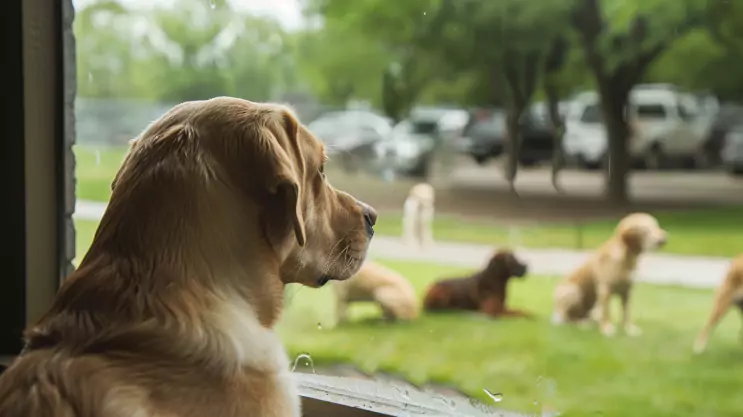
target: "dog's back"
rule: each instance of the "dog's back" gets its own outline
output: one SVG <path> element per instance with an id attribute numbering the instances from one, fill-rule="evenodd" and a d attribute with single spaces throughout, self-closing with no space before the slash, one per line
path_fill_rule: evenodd
<path id="1" fill-rule="evenodd" d="M 413 286 L 406 278 L 399 273 L 378 263 L 371 261 L 367 261 L 355 276 L 347 280 L 335 282 L 333 286 L 338 301 L 343 303 L 367 301 L 371 301 L 379 303 L 383 310 L 396 318 L 407 320 L 412 320 L 418 318 L 419 310 L 417 295 Z"/>
<path id="2" fill-rule="evenodd" d="M 424 300 L 424 308 L 429 311 L 444 310 L 478 310 L 479 304 L 477 298 L 477 285 L 481 272 L 475 274 L 467 277 L 446 279 L 436 282 L 430 286 L 426 293 Z"/>

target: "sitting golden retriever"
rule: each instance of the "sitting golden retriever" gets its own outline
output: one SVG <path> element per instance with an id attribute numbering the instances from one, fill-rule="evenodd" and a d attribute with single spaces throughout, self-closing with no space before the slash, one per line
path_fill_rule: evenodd
<path id="1" fill-rule="evenodd" d="M 712 311 L 707 322 L 695 341 L 693 349 L 695 353 L 699 354 L 706 350 L 709 336 L 720 320 L 728 311 L 731 307 L 736 306 L 743 315 L 743 255 L 739 255 L 738 257 L 734 258 L 728 271 L 723 281 L 716 291 L 713 303 Z M 741 336 L 743 339 L 743 327 L 741 330 Z"/>
<path id="2" fill-rule="evenodd" d="M 424 298 L 424 307 L 428 312 L 462 310 L 483 313 L 492 317 L 531 317 L 532 314 L 524 311 L 508 308 L 506 304 L 508 283 L 513 276 L 523 278 L 527 272 L 527 265 L 521 262 L 510 250 L 504 249 L 498 251 L 492 256 L 484 270 L 477 272 L 469 277 L 448 279 L 436 282 L 429 287 Z"/>
<path id="3" fill-rule="evenodd" d="M 667 233 L 660 227 L 656 218 L 647 213 L 635 213 L 627 216 L 619 222 L 612 237 L 593 253 L 588 260 L 574 272 L 557 285 L 554 294 L 554 306 L 553 323 L 558 324 L 566 322 L 584 322 L 591 319 L 590 314 L 594 313 L 602 333 L 607 336 L 615 335 L 615 328 L 610 319 L 609 308 L 611 295 L 618 295 L 621 301 L 623 314 L 622 319 L 623 328 L 628 335 L 636 336 L 641 334 L 641 329 L 632 322 L 630 315 L 630 293 L 639 256 L 643 253 L 664 246 L 667 240 Z"/>
<path id="4" fill-rule="evenodd" d="M 65 280 L 50 311 L 26 332 L 25 350 L 0 377 L 0 417 L 131 417 L 136 416 L 189 417 L 300 416 L 300 399 L 295 389 L 286 354 L 273 328 L 281 313 L 285 283 L 298 283 L 318 288 L 330 280 L 345 280 L 357 272 L 365 259 L 376 215 L 373 209 L 329 185 L 323 172 L 325 157 L 323 145 L 302 126 L 287 107 L 225 97 L 179 104 L 153 123 L 135 140 L 112 184 L 112 195 L 89 250 L 76 271 Z"/>
<path id="5" fill-rule="evenodd" d="M 347 320 L 348 305 L 354 302 L 373 301 L 379 305 L 386 320 L 413 320 L 417 318 L 419 313 L 419 308 L 415 290 L 411 283 L 399 273 L 373 261 L 366 261 L 357 274 L 348 280 L 334 282 L 333 287 L 336 298 L 337 314 L 337 319 L 339 323 Z"/>

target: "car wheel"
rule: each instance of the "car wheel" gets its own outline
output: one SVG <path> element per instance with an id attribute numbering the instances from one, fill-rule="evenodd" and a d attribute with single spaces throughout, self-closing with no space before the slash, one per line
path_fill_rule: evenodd
<path id="1" fill-rule="evenodd" d="M 729 166 L 728 173 L 731 175 L 736 177 L 743 176 L 743 165 L 735 165 L 730 167 Z"/>
<path id="2" fill-rule="evenodd" d="M 520 164 L 525 167 L 532 167 L 538 164 L 538 160 L 534 158 L 525 158 L 521 160 L 520 159 Z"/>
<path id="3" fill-rule="evenodd" d="M 576 158 L 576 164 L 580 169 L 589 170 L 598 170 L 601 166 L 601 162 L 588 160 L 585 156 L 579 154 Z"/>
<path id="4" fill-rule="evenodd" d="M 489 159 L 489 156 L 485 155 L 473 155 L 473 158 L 477 164 L 481 166 L 485 164 Z"/>
<path id="5" fill-rule="evenodd" d="M 665 156 L 659 143 L 655 143 L 646 151 L 643 160 L 643 164 L 646 169 L 651 170 L 659 170 L 663 168 L 665 164 Z"/>

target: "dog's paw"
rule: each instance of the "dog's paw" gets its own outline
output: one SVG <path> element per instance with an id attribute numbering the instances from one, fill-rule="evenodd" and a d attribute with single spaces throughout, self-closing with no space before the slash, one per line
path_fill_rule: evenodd
<path id="1" fill-rule="evenodd" d="M 614 325 L 610 323 L 605 324 L 601 325 L 601 332 L 604 336 L 609 337 L 614 337 L 616 333 L 616 329 Z"/>
<path id="2" fill-rule="evenodd" d="M 625 326 L 625 334 L 632 337 L 638 337 L 638 336 L 642 335 L 642 330 L 641 328 L 634 324 L 630 324 L 630 325 Z"/>
<path id="3" fill-rule="evenodd" d="M 698 355 L 702 353 L 706 350 L 706 341 L 698 339 L 699 340 L 696 340 L 693 346 L 693 353 Z"/>

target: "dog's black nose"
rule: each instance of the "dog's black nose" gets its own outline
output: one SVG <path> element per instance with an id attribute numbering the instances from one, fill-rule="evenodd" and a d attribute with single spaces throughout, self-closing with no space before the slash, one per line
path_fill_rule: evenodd
<path id="1" fill-rule="evenodd" d="M 361 203 L 363 208 L 364 216 L 366 221 L 370 226 L 374 226 L 376 223 L 378 215 L 377 214 L 376 210 L 370 206 L 363 203 Z"/>

